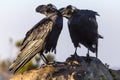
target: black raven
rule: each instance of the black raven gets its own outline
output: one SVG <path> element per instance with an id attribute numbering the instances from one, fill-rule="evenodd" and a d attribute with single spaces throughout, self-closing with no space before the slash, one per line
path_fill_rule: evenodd
<path id="1" fill-rule="evenodd" d="M 96 53 L 96 57 L 98 56 L 97 51 L 98 53 L 98 38 L 103 38 L 102 36 L 98 34 L 98 25 L 96 19 L 96 15 L 98 16 L 100 15 L 96 12 L 91 10 L 82 10 L 78 9 L 75 7 L 71 5 L 67 5 L 69 6 L 62 8 L 59 10 L 62 14 L 62 15 L 68 19 L 68 25 L 70 36 L 74 45 L 75 49 L 75 54 L 73 55 L 77 55 L 76 51 L 78 46 L 79 47 L 80 47 L 80 43 L 86 47 L 87 49 L 88 47 L 88 54 L 87 54 L 89 57 L 89 50 L 95 53 Z"/>
<path id="2" fill-rule="evenodd" d="M 47 16 L 39 22 L 31 29 L 26 33 L 26 36 L 23 41 L 22 46 L 20 50 L 20 52 L 16 59 L 13 63 L 9 68 L 11 71 L 15 73 L 17 70 L 23 66 L 32 58 L 38 53 L 39 53 L 41 57 L 46 64 L 48 63 L 48 61 L 44 55 L 43 52 L 47 52 L 46 53 L 50 51 L 56 51 L 56 47 L 58 39 L 62 29 L 63 23 L 63 19 L 61 14 L 54 5 L 50 4 L 46 4 L 48 5 L 41 5 L 36 8 L 36 12 L 41 13 Z"/>

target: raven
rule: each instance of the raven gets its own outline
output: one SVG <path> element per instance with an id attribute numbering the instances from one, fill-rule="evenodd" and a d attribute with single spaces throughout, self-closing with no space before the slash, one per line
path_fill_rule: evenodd
<path id="1" fill-rule="evenodd" d="M 53 4 L 48 4 L 46 5 L 41 5 L 36 8 L 36 12 L 46 15 L 46 17 L 44 18 L 39 22 L 31 29 L 27 32 L 22 44 L 22 46 L 20 50 L 20 52 L 17 57 L 16 59 L 10 67 L 9 66 L 10 71 L 11 71 L 15 73 L 18 69 L 22 67 L 32 58 L 38 53 L 40 54 L 40 56 L 45 63 L 47 64 L 49 62 L 44 55 L 43 52 L 47 53 L 48 52 L 52 51 L 56 52 L 56 47 L 58 39 L 62 29 L 63 23 L 63 19 L 62 15 Z"/>
<path id="2" fill-rule="evenodd" d="M 73 55 L 77 55 L 76 50 L 77 52 L 77 47 L 80 47 L 80 44 L 84 45 L 87 49 L 88 47 L 88 51 L 87 56 L 89 56 L 89 50 L 95 53 L 96 53 L 96 57 L 98 56 L 97 51 L 98 53 L 98 38 L 103 38 L 102 36 L 98 34 L 98 25 L 96 19 L 96 15 L 98 16 L 100 15 L 96 12 L 91 10 L 82 10 L 78 9 L 75 7 L 71 5 L 66 6 L 68 7 L 64 7 L 59 10 L 64 17 L 68 19 L 68 25 L 70 36 L 74 45 L 75 49 L 75 54 Z"/>

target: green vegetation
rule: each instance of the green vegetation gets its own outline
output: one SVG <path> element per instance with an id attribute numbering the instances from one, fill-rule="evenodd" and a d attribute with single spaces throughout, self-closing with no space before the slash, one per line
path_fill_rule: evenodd
<path id="1" fill-rule="evenodd" d="M 35 57 L 25 64 L 22 68 L 17 71 L 17 74 L 23 73 L 29 70 L 35 69 L 36 68 L 40 66 L 38 65 L 40 61 L 41 60 L 39 56 L 35 56 Z M 54 62 L 55 61 L 55 57 L 51 54 L 49 52 L 46 56 L 46 57 L 50 62 Z M 18 40 L 19 41 L 16 41 L 15 45 L 19 50 L 20 46 L 21 48 L 22 40 Z M 35 64 L 35 62 L 36 62 L 36 63 Z"/>

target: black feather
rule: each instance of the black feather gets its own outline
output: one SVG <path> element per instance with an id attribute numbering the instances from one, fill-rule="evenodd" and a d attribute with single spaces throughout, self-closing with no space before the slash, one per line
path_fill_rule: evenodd
<path id="1" fill-rule="evenodd" d="M 15 61 L 11 65 L 9 68 L 12 72 L 15 72 L 22 67 L 32 58 L 38 53 L 39 53 L 44 56 L 43 52 L 56 51 L 56 47 L 58 39 L 62 29 L 63 23 L 63 19 L 61 14 L 57 9 L 53 9 L 56 7 L 54 5 L 52 9 L 52 6 L 47 5 L 43 5 L 39 7 L 37 7 L 37 11 L 43 14 L 44 14 L 44 12 L 47 17 L 43 19 L 39 22 L 31 29 L 27 32 L 22 44 L 22 46 L 20 50 L 20 52 L 17 57 Z M 51 10 L 49 14 L 47 11 L 48 11 L 47 8 Z"/>
<path id="2" fill-rule="evenodd" d="M 96 15 L 100 15 L 96 12 L 91 10 L 81 10 L 71 6 L 69 9 L 68 7 L 60 9 L 62 11 L 60 11 L 63 15 L 65 17 L 68 19 L 68 25 L 70 36 L 75 48 L 79 47 L 80 45 L 81 44 L 85 46 L 89 50 L 93 52 L 96 52 L 96 56 L 97 56 L 98 48 L 98 38 L 103 38 L 102 36 L 98 34 L 98 25 L 96 19 Z"/>

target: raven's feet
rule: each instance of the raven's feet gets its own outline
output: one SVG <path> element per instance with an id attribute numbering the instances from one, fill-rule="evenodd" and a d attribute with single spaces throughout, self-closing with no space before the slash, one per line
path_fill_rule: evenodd
<path id="1" fill-rule="evenodd" d="M 43 61 L 44 65 L 47 65 L 49 62 L 47 58 L 46 58 L 44 54 L 40 54 L 40 57 Z"/>
<path id="2" fill-rule="evenodd" d="M 88 62 L 92 61 L 91 60 L 89 53 L 87 53 L 86 57 L 86 61 Z"/>

